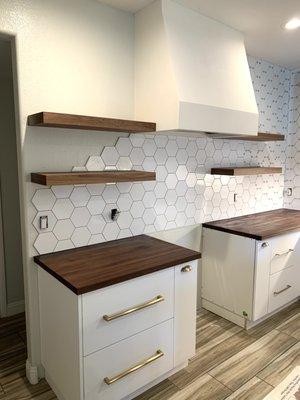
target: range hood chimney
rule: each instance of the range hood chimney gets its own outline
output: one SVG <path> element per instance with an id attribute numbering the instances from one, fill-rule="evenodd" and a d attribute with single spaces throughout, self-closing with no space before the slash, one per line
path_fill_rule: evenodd
<path id="1" fill-rule="evenodd" d="M 139 120 L 152 120 L 156 122 L 158 131 L 178 131 L 183 134 L 196 135 L 201 132 L 246 135 L 258 135 L 258 111 L 253 88 L 242 33 L 204 16 L 171 0 L 156 0 L 135 15 L 135 118 Z"/>

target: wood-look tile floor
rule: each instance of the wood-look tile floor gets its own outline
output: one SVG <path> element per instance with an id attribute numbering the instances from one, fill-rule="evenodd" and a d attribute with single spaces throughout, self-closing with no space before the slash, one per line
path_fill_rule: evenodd
<path id="1" fill-rule="evenodd" d="M 197 348 L 195 357 L 191 360 L 187 368 L 181 371 L 139 396 L 134 400 L 261 400 L 292 371 L 295 366 L 300 364 L 300 302 L 297 302 L 259 325 L 247 331 L 205 310 L 198 314 L 197 323 Z M 44 400 L 53 400 L 57 398 L 44 380 L 40 381 L 38 385 L 32 386 L 28 383 L 25 376 L 26 344 L 24 315 L 19 315 L 11 318 L 0 320 L 0 400 L 25 400 L 29 399 Z"/>

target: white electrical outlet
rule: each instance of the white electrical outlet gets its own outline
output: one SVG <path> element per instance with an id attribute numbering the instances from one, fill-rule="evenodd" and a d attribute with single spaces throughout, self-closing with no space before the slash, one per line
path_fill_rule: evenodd
<path id="1" fill-rule="evenodd" d="M 40 216 L 39 221 L 39 225 L 41 230 L 43 230 L 48 229 L 49 225 L 48 216 L 46 215 L 42 216 Z"/>

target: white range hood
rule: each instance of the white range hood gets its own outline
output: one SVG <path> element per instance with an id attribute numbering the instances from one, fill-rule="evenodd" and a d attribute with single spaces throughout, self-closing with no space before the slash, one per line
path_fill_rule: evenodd
<path id="1" fill-rule="evenodd" d="M 135 15 L 135 118 L 139 120 L 148 120 L 157 122 L 157 131 L 172 131 L 189 134 L 199 132 L 246 135 L 258 135 L 258 111 L 245 50 L 243 37 L 240 32 L 202 15 L 171 0 L 156 0 Z"/>

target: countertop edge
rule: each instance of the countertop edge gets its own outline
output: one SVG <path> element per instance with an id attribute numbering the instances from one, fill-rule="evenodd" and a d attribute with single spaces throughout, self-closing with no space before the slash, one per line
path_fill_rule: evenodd
<path id="1" fill-rule="evenodd" d="M 205 223 L 201 225 L 203 226 L 202 227 L 211 229 L 240 236 L 246 237 L 260 241 L 265 239 L 268 237 L 263 237 L 259 235 L 256 235 L 244 232 L 238 231 L 218 226 L 212 225 L 209 223 Z"/>
<path id="2" fill-rule="evenodd" d="M 189 256 L 183 257 L 175 261 L 165 263 L 157 266 L 146 268 L 139 272 L 135 271 L 127 274 L 121 275 L 120 277 L 98 283 L 97 282 L 86 286 L 81 287 L 77 287 L 73 286 L 70 282 L 66 280 L 59 274 L 54 271 L 46 265 L 40 260 L 40 255 L 34 256 L 33 259 L 36 264 L 55 278 L 62 284 L 70 290 L 76 295 L 80 295 L 94 291 L 103 288 L 110 286 L 143 276 L 182 264 L 188 262 L 196 260 L 201 259 L 201 253 L 194 250 L 189 250 L 194 253 Z"/>

